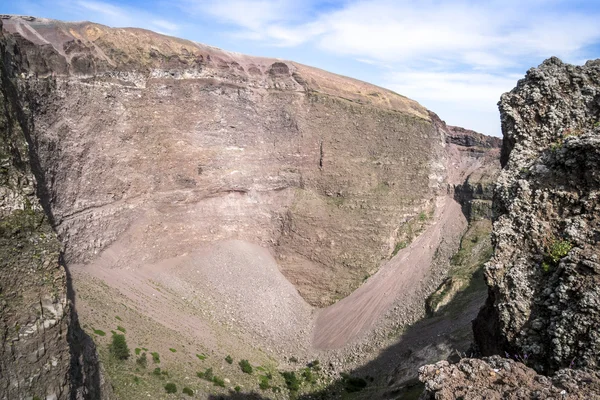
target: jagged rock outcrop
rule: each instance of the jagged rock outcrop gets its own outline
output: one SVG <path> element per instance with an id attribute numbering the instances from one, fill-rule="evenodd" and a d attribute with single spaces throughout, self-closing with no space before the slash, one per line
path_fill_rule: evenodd
<path id="1" fill-rule="evenodd" d="M 552 380 L 554 385 L 565 390 L 567 398 L 600 398 L 597 372 L 575 372 L 565 368 L 584 368 L 597 371 L 599 367 L 600 337 L 598 330 L 600 321 L 600 61 L 590 61 L 584 66 L 568 65 L 553 57 L 538 67 L 531 69 L 512 91 L 503 95 L 499 104 L 504 138 L 502 156 L 503 168 L 495 188 L 494 211 L 497 217 L 493 230 L 494 257 L 486 266 L 486 280 L 489 287 L 489 298 L 474 323 L 475 342 L 483 355 L 500 354 L 523 360 L 538 372 L 549 373 L 557 371 Z M 486 382 L 476 375 L 452 374 L 466 365 L 487 368 L 483 360 L 463 360 L 459 366 L 439 365 L 433 373 L 429 366 L 421 374 L 427 388 L 423 398 L 452 398 L 452 388 L 467 385 L 474 389 L 464 398 L 474 397 L 477 389 L 491 384 L 488 394 L 493 398 L 516 393 L 510 386 L 521 386 L 523 396 L 553 397 L 548 378 L 537 376 L 530 369 L 524 374 L 510 372 L 499 384 Z M 564 377 L 572 384 L 557 383 Z M 434 375 L 445 375 L 443 382 Z M 504 385 L 508 378 L 515 384 Z M 507 362 L 495 359 L 492 364 Z M 540 381 L 549 392 L 539 386 Z"/>
<path id="2" fill-rule="evenodd" d="M 93 344 L 80 329 L 68 291 L 68 279 L 61 257 L 61 246 L 51 224 L 51 218 L 42 205 L 44 175 L 34 154 L 30 153 L 32 122 L 30 108 L 32 99 L 16 77 L 22 72 L 23 59 L 13 38 L 3 35 L 0 19 L 0 256 L 0 329 L 2 341 L 0 348 L 0 398 L 5 399 L 20 399 L 43 398 L 51 399 L 100 398 L 101 377 Z"/>
<path id="3" fill-rule="evenodd" d="M 543 400 L 558 399 L 580 400 L 597 399 L 600 392 L 600 372 L 591 370 L 577 370 L 565 369 L 550 378 L 540 375 L 534 370 L 519 362 L 496 356 L 491 358 L 477 359 L 463 359 L 453 365 L 446 361 L 441 361 L 435 364 L 422 367 L 419 371 L 419 378 L 426 383 L 425 393 L 421 400 L 452 400 L 459 399 L 468 400 L 483 399 L 512 400 L 535 399 Z"/>

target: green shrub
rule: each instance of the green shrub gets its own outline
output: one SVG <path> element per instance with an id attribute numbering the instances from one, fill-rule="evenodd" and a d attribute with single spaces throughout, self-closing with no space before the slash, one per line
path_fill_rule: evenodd
<path id="1" fill-rule="evenodd" d="M 146 368 L 147 366 L 147 357 L 145 352 L 141 354 L 141 356 L 136 359 L 136 363 L 143 368 Z"/>
<path id="2" fill-rule="evenodd" d="M 424 211 L 419 214 L 419 220 L 421 221 L 425 221 L 428 217 L 427 215 Z"/>
<path id="3" fill-rule="evenodd" d="M 233 363 L 233 359 L 229 354 L 225 359 L 225 360 L 228 364 L 232 364 Z"/>
<path id="4" fill-rule="evenodd" d="M 252 366 L 251 365 L 248 361 L 249 360 L 241 360 L 239 363 L 240 369 L 241 367 L 242 372 L 249 374 L 252 374 L 253 370 Z"/>
<path id="5" fill-rule="evenodd" d="M 287 387 L 290 391 L 291 392 L 296 392 L 299 390 L 300 386 L 300 382 L 297 377 L 295 373 L 296 372 L 290 372 L 286 371 L 286 372 L 281 373 L 285 381 Z"/>
<path id="6" fill-rule="evenodd" d="M 201 361 L 206 359 L 208 357 L 204 354 L 196 354 L 197 358 L 201 360 Z"/>
<path id="7" fill-rule="evenodd" d="M 225 384 L 223 379 L 219 377 L 215 376 L 213 378 L 213 384 L 216 386 L 225 387 Z"/>
<path id="8" fill-rule="evenodd" d="M 153 372 L 154 375 L 159 376 L 161 375 L 161 368 L 158 367 L 154 369 Z"/>
<path id="9" fill-rule="evenodd" d="M 160 358 L 159 353 L 155 352 L 152 352 L 151 355 L 152 355 L 153 361 L 155 364 L 160 363 Z"/>
<path id="10" fill-rule="evenodd" d="M 305 368 L 302 372 L 302 376 L 305 380 L 307 382 L 314 384 L 316 383 L 316 379 L 311 369 L 309 368 Z"/>
<path id="11" fill-rule="evenodd" d="M 319 360 L 317 359 L 316 359 L 312 361 L 307 366 L 315 371 L 319 371 L 321 369 Z"/>
<path id="12" fill-rule="evenodd" d="M 542 268 L 544 272 L 549 272 L 553 268 L 557 267 L 561 258 L 565 257 L 573 247 L 569 241 L 563 240 L 553 239 L 547 247 L 542 264 Z"/>
<path id="13" fill-rule="evenodd" d="M 94 333 L 99 336 L 103 336 L 102 337 L 106 335 L 106 333 L 104 331 L 100 330 L 94 330 Z"/>
<path id="14" fill-rule="evenodd" d="M 141 349 L 139 348 L 135 348 L 135 350 L 134 350 L 136 355 L 140 355 L 141 351 Z"/>
<path id="15" fill-rule="evenodd" d="M 110 353 L 115 357 L 120 360 L 124 360 L 129 358 L 130 352 L 126 342 L 125 336 L 121 334 L 114 334 L 112 337 L 112 342 L 109 348 Z"/>
<path id="16" fill-rule="evenodd" d="M 235 386 L 234 391 L 235 389 L 235 392 L 239 393 L 241 391 L 241 387 L 239 386 Z"/>
<path id="17" fill-rule="evenodd" d="M 259 388 L 262 390 L 266 390 L 270 388 L 269 379 L 265 376 L 261 376 L 260 379 L 259 384 Z"/>
<path id="18" fill-rule="evenodd" d="M 122 321 L 122 320 L 119 316 L 115 316 L 116 319 L 120 321 Z"/>
<path id="19" fill-rule="evenodd" d="M 126 333 L 125 327 L 124 329 L 122 326 L 117 326 L 117 330 L 122 332 L 125 333 Z"/>
<path id="20" fill-rule="evenodd" d="M 289 361 L 293 363 L 297 363 L 298 361 L 298 359 L 294 356 L 293 356 L 289 358 Z"/>
<path id="21" fill-rule="evenodd" d="M 177 350 L 173 348 L 169 348 L 170 351 L 174 353 L 178 351 Z"/>
<path id="22" fill-rule="evenodd" d="M 193 390 L 188 387 L 184 387 L 182 390 L 182 394 L 183 393 L 189 396 L 193 396 L 194 394 Z"/>
<path id="23" fill-rule="evenodd" d="M 177 391 L 176 385 L 173 383 L 167 383 L 164 387 L 167 393 L 176 393 Z"/>
<path id="24" fill-rule="evenodd" d="M 212 368 L 208 368 L 204 371 L 206 372 L 198 372 L 197 375 L 200 378 L 205 379 L 209 381 L 212 381 L 213 377 L 213 370 Z"/>

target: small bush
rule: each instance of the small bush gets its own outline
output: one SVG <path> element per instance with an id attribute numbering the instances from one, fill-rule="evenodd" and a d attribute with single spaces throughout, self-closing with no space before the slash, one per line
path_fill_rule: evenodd
<path id="1" fill-rule="evenodd" d="M 126 333 L 126 329 L 121 326 L 117 326 L 117 330 L 122 332 L 125 333 Z"/>
<path id="2" fill-rule="evenodd" d="M 233 359 L 229 354 L 225 359 L 225 360 L 228 364 L 232 364 L 233 363 Z"/>
<path id="3" fill-rule="evenodd" d="M 281 373 L 285 381 L 287 387 L 290 391 L 291 392 L 296 392 L 299 390 L 300 386 L 300 382 L 297 377 L 295 373 L 296 372 L 290 372 L 286 371 L 286 372 Z"/>
<path id="4" fill-rule="evenodd" d="M 177 350 L 173 348 L 169 348 L 170 351 L 174 353 L 178 351 Z"/>
<path id="5" fill-rule="evenodd" d="M 147 366 L 147 357 L 145 352 L 141 354 L 141 356 L 136 359 L 136 364 L 137 364 L 143 368 L 146 368 Z"/>
<path id="6" fill-rule="evenodd" d="M 239 386 L 235 386 L 234 391 L 235 389 L 235 392 L 239 393 L 241 391 L 241 387 Z"/>
<path id="7" fill-rule="evenodd" d="M 424 211 L 419 214 L 419 220 L 421 221 L 423 221 L 427 220 L 428 217 L 426 213 Z"/>
<path id="8" fill-rule="evenodd" d="M 201 360 L 202 361 L 206 359 L 208 357 L 204 354 L 196 354 L 197 358 Z"/>
<path id="9" fill-rule="evenodd" d="M 140 355 L 141 351 L 141 348 L 135 348 L 135 350 L 134 350 L 136 355 Z"/>
<path id="10" fill-rule="evenodd" d="M 194 394 L 193 390 L 188 387 L 184 387 L 182 390 L 182 394 L 183 393 L 189 396 L 193 396 Z"/>
<path id="11" fill-rule="evenodd" d="M 293 356 L 289 358 L 289 361 L 293 363 L 297 363 L 298 361 L 298 359 L 294 356 Z"/>
<path id="12" fill-rule="evenodd" d="M 122 321 L 122 320 L 119 316 L 115 316 L 116 319 L 120 321 Z"/>
<path id="13" fill-rule="evenodd" d="M 564 240 L 560 240 L 554 239 L 547 247 L 544 255 L 544 259 L 541 266 L 543 271 L 547 273 L 553 268 L 557 267 L 561 258 L 565 257 L 573 247 L 569 241 Z"/>
<path id="14" fill-rule="evenodd" d="M 176 393 L 177 391 L 176 385 L 173 383 L 167 383 L 164 387 L 167 393 Z"/>
<path id="15" fill-rule="evenodd" d="M 317 359 L 314 360 L 308 364 L 308 367 L 314 370 L 314 371 L 318 371 L 321 369 L 319 360 Z"/>
<path id="16" fill-rule="evenodd" d="M 204 371 L 206 372 L 198 372 L 197 375 L 200 378 L 205 379 L 209 381 L 212 381 L 213 377 L 213 372 L 212 368 L 208 368 Z"/>
<path id="17" fill-rule="evenodd" d="M 251 365 L 248 361 L 249 360 L 241 360 L 239 363 L 240 369 L 241 367 L 242 372 L 249 374 L 252 374 L 253 370 L 252 366 Z"/>
<path id="18" fill-rule="evenodd" d="M 270 386 L 268 378 L 265 376 L 261 376 L 260 379 L 259 384 L 259 388 L 262 390 L 266 390 L 270 388 Z"/>
<path id="19" fill-rule="evenodd" d="M 110 353 L 115 357 L 120 360 L 125 360 L 129 358 L 130 352 L 126 342 L 125 336 L 121 334 L 114 334 L 112 337 L 112 342 L 109 348 Z"/>
<path id="20" fill-rule="evenodd" d="M 225 384 L 223 379 L 219 377 L 215 376 L 213 378 L 213 384 L 216 386 L 225 387 Z"/>
<path id="21" fill-rule="evenodd" d="M 313 374 L 312 370 L 309 368 L 305 368 L 302 372 L 302 376 L 305 380 L 307 382 L 314 384 L 316 383 L 316 379 Z"/>
<path id="22" fill-rule="evenodd" d="M 159 353 L 155 352 L 153 352 L 151 353 L 153 361 L 155 364 L 160 363 L 160 358 Z"/>
<path id="23" fill-rule="evenodd" d="M 161 374 L 161 368 L 158 367 L 153 370 L 153 375 L 160 376 Z"/>
<path id="24" fill-rule="evenodd" d="M 102 337 L 106 335 L 106 333 L 104 331 L 100 330 L 94 330 L 94 333 L 99 336 L 103 336 Z"/>

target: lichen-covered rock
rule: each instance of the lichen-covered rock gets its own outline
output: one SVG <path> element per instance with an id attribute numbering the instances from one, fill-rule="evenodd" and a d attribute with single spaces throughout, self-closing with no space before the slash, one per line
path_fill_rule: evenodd
<path id="1" fill-rule="evenodd" d="M 425 383 L 425 391 L 419 399 L 424 400 L 449 400 L 460 399 L 464 400 L 479 399 L 495 400 L 550 399 L 562 400 L 571 399 L 597 399 L 600 393 L 600 372 L 589 370 L 578 370 L 564 369 L 551 378 L 539 375 L 534 370 L 519 362 L 494 356 L 490 358 L 480 359 L 463 359 L 455 364 L 450 364 L 446 361 L 441 361 L 433 365 L 429 365 L 419 368 L 419 379 Z"/>
<path id="2" fill-rule="evenodd" d="M 486 268 L 486 278 L 489 288 L 489 298 L 474 325 L 476 341 L 483 355 L 508 353 L 528 356 L 537 371 L 553 371 L 569 366 L 596 368 L 600 367 L 600 242 L 600 62 L 592 61 L 581 67 L 564 64 L 553 57 L 537 68 L 531 69 L 512 91 L 502 96 L 500 107 L 504 139 L 502 159 L 504 167 L 497 183 L 493 209 L 497 215 L 493 230 L 494 255 Z"/>

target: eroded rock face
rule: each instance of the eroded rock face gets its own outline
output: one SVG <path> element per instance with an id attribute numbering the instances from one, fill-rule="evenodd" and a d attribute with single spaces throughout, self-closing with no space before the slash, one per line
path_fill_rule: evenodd
<path id="1" fill-rule="evenodd" d="M 594 327 L 600 326 L 600 200 L 600 131 L 598 122 L 600 118 L 600 63 L 589 62 L 583 67 L 568 66 L 554 58 L 546 61 L 538 68 L 532 69 L 513 91 L 502 96 L 500 104 L 504 137 L 503 159 L 505 166 L 498 180 L 494 205 L 498 218 L 494 225 L 495 254 L 485 270 L 491 294 L 475 325 L 476 340 L 484 355 L 507 352 L 530 356 L 537 370 L 555 370 L 573 364 L 597 369 L 599 364 L 600 336 Z"/>
<path id="2" fill-rule="evenodd" d="M 308 302 L 321 307 L 347 295 L 392 254 L 408 223 L 422 212 L 432 212 L 437 194 L 445 192 L 444 136 L 431 121 L 428 111 L 412 100 L 374 86 L 295 63 L 229 53 L 211 47 L 138 29 L 113 29 L 91 23 L 68 23 L 32 18 L 4 17 L 4 30 L 16 38 L 29 68 L 23 78 L 36 98 L 33 136 L 41 167 L 48 175 L 46 190 L 68 263 L 84 263 L 93 259 L 111 243 L 132 236 L 124 233 L 134 221 L 144 221 L 145 232 L 127 245 L 130 253 L 118 256 L 114 266 L 135 266 L 136 260 L 156 261 L 195 250 L 199 243 L 238 238 L 273 249 L 285 275 Z"/>
<path id="3" fill-rule="evenodd" d="M 32 121 L 27 90 L 20 86 L 17 76 L 22 69 L 23 61 L 12 37 L 4 35 L 0 30 L 0 269 L 0 327 L 2 342 L 0 346 L 0 396 L 7 399 L 48 398 L 57 399 L 80 398 L 100 398 L 100 373 L 93 345 L 81 330 L 68 295 L 66 271 L 60 257 L 61 246 L 38 196 L 42 196 L 39 181 L 44 179 L 36 160 L 30 153 Z"/>

